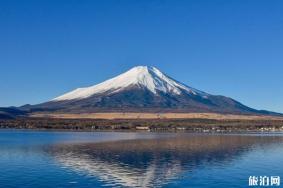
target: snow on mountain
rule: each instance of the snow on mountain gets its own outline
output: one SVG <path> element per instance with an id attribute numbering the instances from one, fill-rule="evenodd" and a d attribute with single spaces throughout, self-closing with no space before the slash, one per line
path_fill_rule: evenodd
<path id="1" fill-rule="evenodd" d="M 205 98 L 210 94 L 206 93 L 187 86 L 171 78 L 164 74 L 155 67 L 143 66 L 137 66 L 122 74 L 118 76 L 111 79 L 105 81 L 101 83 L 90 87 L 80 88 L 74 90 L 56 98 L 51 101 L 77 100 L 87 98 L 93 95 L 102 93 L 107 92 L 114 93 L 122 90 L 130 86 L 136 86 L 146 88 L 150 91 L 156 95 L 158 95 L 158 92 L 162 92 L 168 94 L 179 95 L 184 92 L 189 94 L 198 95 Z"/>

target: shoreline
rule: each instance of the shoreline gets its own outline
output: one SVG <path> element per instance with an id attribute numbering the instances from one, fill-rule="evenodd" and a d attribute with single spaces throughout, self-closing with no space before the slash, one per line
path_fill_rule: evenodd
<path id="1" fill-rule="evenodd" d="M 152 132 L 193 132 L 210 133 L 233 132 L 283 132 L 283 120 L 235 120 L 195 119 L 117 119 L 113 120 L 107 119 L 67 119 L 57 118 L 59 119 L 51 118 L 17 118 L 19 119 L 4 120 L 0 120 L 0 129 L 18 129 L 41 130 L 59 130 L 82 131 L 92 132 L 97 131 L 112 131 L 135 132 L 147 131 Z"/>
<path id="2" fill-rule="evenodd" d="M 115 130 L 93 130 L 83 129 L 79 130 L 71 129 L 50 129 L 30 128 L 0 128 L 0 131 L 20 131 L 49 132 L 65 132 L 92 133 L 90 132 L 97 133 L 95 132 L 100 133 L 98 132 L 105 133 L 116 133 L 114 132 L 121 133 L 158 133 L 163 134 L 161 133 L 178 134 L 184 134 L 182 133 L 189 134 L 198 134 L 203 135 L 201 134 L 221 135 L 254 135 L 252 134 L 259 135 L 283 135 L 283 130 L 267 131 L 259 131 L 253 130 L 245 131 L 247 130 L 235 131 L 219 131 L 205 132 L 197 131 L 199 132 L 189 131 L 149 131 L 129 130 L 125 130 L 121 129 Z"/>

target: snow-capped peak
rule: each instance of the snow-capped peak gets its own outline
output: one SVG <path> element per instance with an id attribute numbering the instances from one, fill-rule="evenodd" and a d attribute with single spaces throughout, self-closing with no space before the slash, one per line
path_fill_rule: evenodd
<path id="1" fill-rule="evenodd" d="M 158 94 L 158 92 L 168 93 L 172 94 L 179 95 L 183 92 L 185 92 L 196 95 L 199 95 L 203 97 L 207 96 L 208 94 L 189 87 L 177 81 L 176 81 L 164 74 L 155 67 L 143 66 L 137 66 L 118 76 L 111 79 L 105 81 L 101 83 L 90 87 L 80 88 L 74 90 L 70 92 L 56 98 L 51 101 L 75 100 L 87 98 L 93 95 L 102 93 L 106 92 L 110 92 L 112 93 L 120 91 L 129 86 L 137 86 L 141 87 L 146 88 L 154 94 Z"/>

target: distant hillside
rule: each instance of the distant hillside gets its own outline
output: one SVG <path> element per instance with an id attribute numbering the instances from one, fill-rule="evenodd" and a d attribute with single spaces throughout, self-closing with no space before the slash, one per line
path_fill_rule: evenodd
<path id="1" fill-rule="evenodd" d="M 0 119 L 13 119 L 17 117 L 26 115 L 26 112 L 25 112 L 14 107 L 10 107 L 12 108 L 0 108 Z"/>

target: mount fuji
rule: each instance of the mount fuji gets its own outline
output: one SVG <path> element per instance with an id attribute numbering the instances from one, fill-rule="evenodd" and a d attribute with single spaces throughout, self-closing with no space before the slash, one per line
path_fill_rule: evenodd
<path id="1" fill-rule="evenodd" d="M 145 89 L 149 91 L 155 95 L 160 95 L 157 93 L 161 92 L 165 94 L 178 95 L 182 93 L 189 93 L 194 95 L 207 96 L 205 93 L 189 87 L 171 78 L 164 74 L 155 67 L 141 66 L 137 66 L 122 74 L 118 76 L 96 85 L 90 87 L 84 88 L 79 88 L 75 90 L 58 97 L 52 100 L 53 101 L 75 100 L 87 98 L 91 96 L 96 94 L 108 92 L 108 94 L 112 94 L 126 89 L 129 87 L 135 86 L 141 89 Z"/>
<path id="2" fill-rule="evenodd" d="M 53 112 L 76 113 L 112 112 L 197 112 L 210 112 L 230 114 L 268 114 L 271 112 L 256 110 L 246 106 L 237 101 L 227 97 L 218 95 L 212 95 L 188 86 L 166 75 L 156 68 L 148 66 L 137 66 L 118 76 L 93 86 L 76 89 L 44 103 L 36 105 L 31 105 L 23 106 L 22 109 L 28 110 L 31 112 L 46 111 Z"/>

